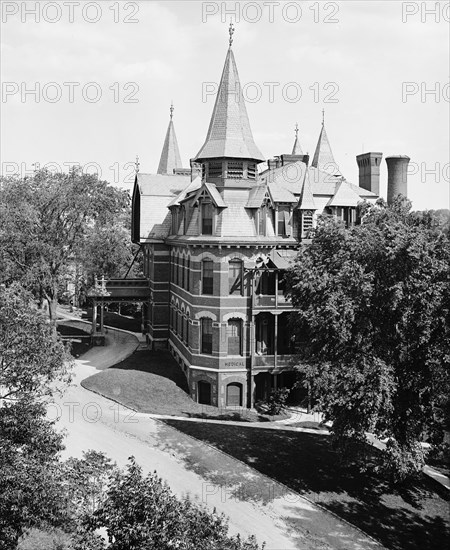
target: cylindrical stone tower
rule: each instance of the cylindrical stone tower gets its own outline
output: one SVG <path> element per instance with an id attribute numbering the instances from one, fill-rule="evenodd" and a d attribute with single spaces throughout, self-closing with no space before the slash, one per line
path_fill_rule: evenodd
<path id="1" fill-rule="evenodd" d="M 387 204 L 391 205 L 395 197 L 401 194 L 405 197 L 407 197 L 407 185 L 408 165 L 410 160 L 409 156 L 401 155 L 386 157 L 386 161 L 388 170 Z"/>

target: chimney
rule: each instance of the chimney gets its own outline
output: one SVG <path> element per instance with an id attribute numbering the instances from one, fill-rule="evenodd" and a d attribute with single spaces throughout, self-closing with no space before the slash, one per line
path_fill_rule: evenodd
<path id="1" fill-rule="evenodd" d="M 386 161 L 388 170 L 388 177 L 387 200 L 388 205 L 392 204 L 395 197 L 401 194 L 405 197 L 407 197 L 407 181 L 409 157 L 404 155 L 386 157 Z"/>
<path id="2" fill-rule="evenodd" d="M 380 167 L 383 154 L 380 152 L 369 152 L 357 156 L 356 159 L 359 169 L 359 187 L 363 188 L 374 193 L 379 196 Z"/>

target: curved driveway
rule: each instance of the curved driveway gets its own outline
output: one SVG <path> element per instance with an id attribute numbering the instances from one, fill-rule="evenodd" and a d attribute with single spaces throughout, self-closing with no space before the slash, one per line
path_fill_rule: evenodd
<path id="1" fill-rule="evenodd" d="M 175 437 L 179 442 L 180 434 L 173 429 L 148 415 L 135 413 L 112 401 L 89 391 L 79 385 L 82 380 L 98 371 L 114 365 L 134 352 L 140 343 L 134 335 L 109 328 L 106 346 L 93 348 L 75 362 L 73 383 L 62 398 L 55 399 L 49 410 L 49 416 L 59 417 L 58 426 L 67 431 L 65 456 L 81 456 L 83 450 L 94 449 L 105 453 L 120 466 L 125 465 L 129 456 L 133 455 L 145 472 L 156 470 L 159 476 L 166 480 L 174 493 L 215 508 L 230 518 L 230 533 L 245 535 L 255 534 L 260 543 L 266 541 L 266 550 L 317 549 L 362 550 L 383 548 L 379 544 L 348 524 L 246 465 L 197 440 L 184 436 L 186 444 L 220 473 L 221 465 L 226 463 L 226 469 L 233 472 L 233 480 L 238 480 L 235 490 L 228 485 L 218 485 L 199 474 L 199 468 L 183 459 L 183 451 L 166 445 L 167 440 Z M 263 495 L 254 495 L 255 486 L 260 491 L 263 486 Z M 86 327 L 82 321 L 74 321 L 75 325 Z"/>

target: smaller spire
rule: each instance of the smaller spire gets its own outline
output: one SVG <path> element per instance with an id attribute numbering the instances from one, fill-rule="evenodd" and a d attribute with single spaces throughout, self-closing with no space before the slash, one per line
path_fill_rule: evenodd
<path id="1" fill-rule="evenodd" d="M 231 48 L 233 41 L 233 35 L 235 31 L 232 20 L 230 20 L 229 33 L 229 47 Z"/>
<path id="2" fill-rule="evenodd" d="M 295 139 L 292 151 L 292 155 L 303 155 L 303 154 L 298 138 L 298 134 L 299 130 L 298 123 L 296 123 L 295 126 Z"/>
<path id="3" fill-rule="evenodd" d="M 322 126 L 324 126 L 325 113 L 325 109 L 322 109 Z"/>
<path id="4" fill-rule="evenodd" d="M 135 168 L 135 173 L 138 174 L 139 172 L 140 166 L 139 157 L 140 156 L 136 155 Z"/>
<path id="5" fill-rule="evenodd" d="M 170 114 L 170 118 L 172 121 L 174 108 L 173 104 L 173 100 L 171 101 Z"/>

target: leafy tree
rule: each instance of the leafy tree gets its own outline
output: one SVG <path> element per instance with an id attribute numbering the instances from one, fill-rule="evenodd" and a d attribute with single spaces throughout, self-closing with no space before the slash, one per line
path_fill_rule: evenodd
<path id="1" fill-rule="evenodd" d="M 126 470 L 115 470 L 109 487 L 106 498 L 96 514 L 95 527 L 106 527 L 110 542 L 109 550 L 169 550 L 176 547 L 185 550 L 258 550 L 258 546 L 253 537 L 244 542 L 238 537 L 228 537 L 228 525 L 223 516 L 198 507 L 187 499 L 180 501 L 173 495 L 168 487 L 155 473 L 144 477 L 141 469 L 131 457 Z"/>
<path id="2" fill-rule="evenodd" d="M 272 389 L 270 394 L 268 398 L 258 404 L 258 409 L 262 412 L 272 416 L 281 414 L 281 413 L 286 407 L 286 402 L 290 392 L 289 388 L 284 388 Z"/>
<path id="3" fill-rule="evenodd" d="M 363 224 L 347 230 L 333 218 L 321 217 L 311 245 L 301 249 L 295 264 L 288 274 L 289 291 L 294 307 L 299 309 L 292 317 L 299 341 L 308 336 L 300 352 L 300 370 L 311 387 L 317 408 L 333 423 L 332 431 L 336 445 L 344 451 L 349 441 L 366 441 L 366 432 L 370 432 L 381 438 L 388 438 L 385 457 L 394 479 L 400 479 L 421 469 L 424 457 L 419 443 L 426 433 L 436 442 L 442 441 L 443 411 L 448 410 L 450 349 L 450 234 L 448 216 L 411 213 L 409 203 L 400 199 L 390 208 L 382 202 L 362 210 Z"/>
<path id="4" fill-rule="evenodd" d="M 0 230 L 0 282 L 8 284 L 15 280 L 34 293 L 40 303 L 47 299 L 51 319 L 55 320 L 58 294 L 66 279 L 78 271 L 77 261 L 103 257 L 106 239 L 123 240 L 123 230 L 119 228 L 117 237 L 114 232 L 114 222 L 129 210 L 129 196 L 127 192 L 110 186 L 104 181 L 99 181 L 96 175 L 83 174 L 80 169 L 74 169 L 68 174 L 53 174 L 45 170 L 36 172 L 33 176 L 22 179 L 17 177 L 3 178 L 0 183 L 0 216 L 2 223 Z M 97 236 L 98 227 L 108 227 L 107 233 L 102 240 Z M 91 246 L 94 240 L 99 248 Z M 89 265 L 81 271 L 89 271 Z"/>
<path id="5" fill-rule="evenodd" d="M 62 447 L 62 436 L 55 431 L 53 423 L 46 418 L 46 398 L 58 389 L 58 384 L 67 382 L 69 378 L 68 368 L 69 358 L 62 343 L 57 340 L 49 323 L 36 308 L 30 295 L 17 285 L 7 288 L 0 284 L 0 550 L 16 548 L 17 541 L 24 529 L 45 521 L 54 522 L 59 514 L 59 489 L 56 482 L 58 467 L 58 454 Z"/>

